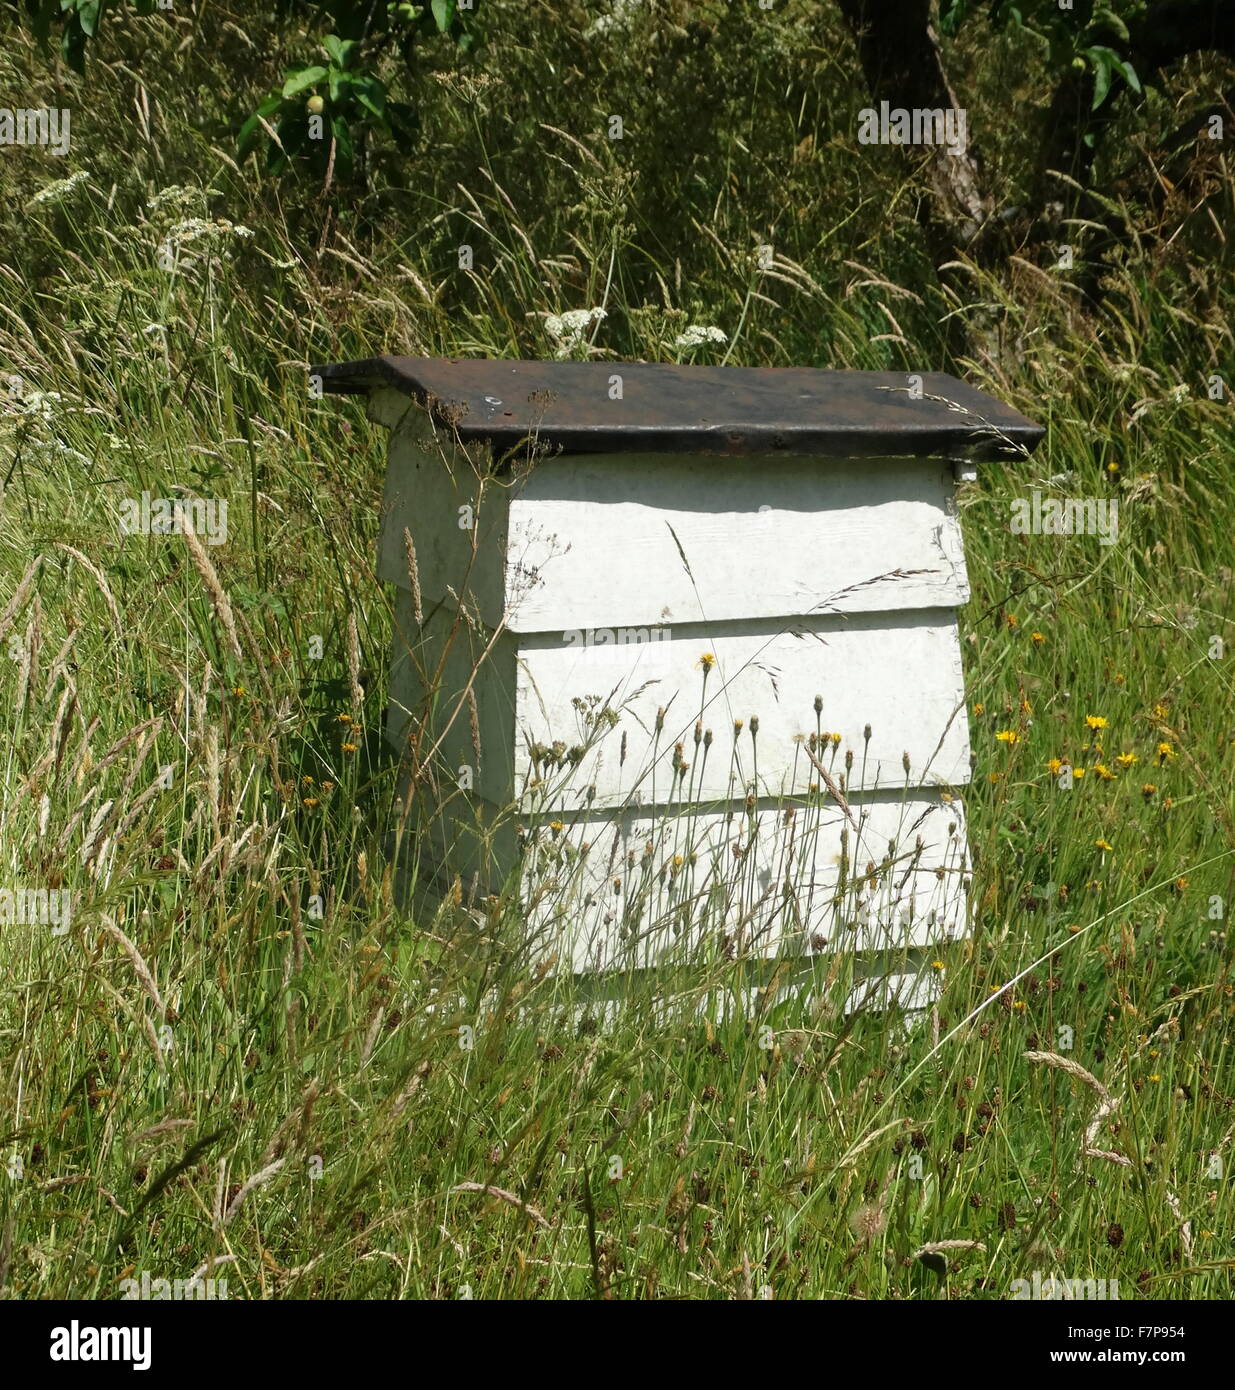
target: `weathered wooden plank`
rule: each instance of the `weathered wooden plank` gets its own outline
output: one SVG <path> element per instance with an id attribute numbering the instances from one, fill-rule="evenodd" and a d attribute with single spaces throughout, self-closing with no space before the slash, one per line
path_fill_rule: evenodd
<path id="1" fill-rule="evenodd" d="M 785 451 L 824 460 L 897 456 L 993 459 L 1025 456 L 1042 437 L 1043 429 L 998 400 L 953 377 L 941 374 L 834 370 L 796 367 L 765 368 L 638 363 L 442 359 L 390 357 L 311 367 L 329 391 L 346 393 L 394 388 L 422 404 L 466 439 L 488 444 L 499 454 L 536 442 L 540 447 L 580 454 L 646 449 L 714 457 L 749 456 L 756 460 Z"/>

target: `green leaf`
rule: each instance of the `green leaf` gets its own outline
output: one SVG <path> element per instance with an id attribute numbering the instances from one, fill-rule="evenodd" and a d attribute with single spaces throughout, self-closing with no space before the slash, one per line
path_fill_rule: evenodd
<path id="1" fill-rule="evenodd" d="M 84 33 L 91 38 L 96 36 L 101 8 L 101 0 L 85 0 L 85 3 L 79 4 L 77 11 L 77 19 Z"/>
<path id="2" fill-rule="evenodd" d="M 333 34 L 329 34 L 323 41 L 323 45 L 335 65 L 340 68 L 347 68 L 360 47 L 359 41 L 353 40 L 344 40 Z"/>
<path id="3" fill-rule="evenodd" d="M 1135 70 L 1129 62 L 1118 58 L 1117 64 L 1126 82 L 1133 91 L 1139 94 L 1143 91 L 1141 82 Z"/>
<path id="4" fill-rule="evenodd" d="M 352 91 L 355 99 L 378 115 L 384 117 L 387 99 L 386 89 L 379 80 L 371 76 L 355 78 L 352 83 Z"/>
<path id="5" fill-rule="evenodd" d="M 289 98 L 327 78 L 328 70 L 319 64 L 286 70 L 282 93 L 283 98 Z"/>
<path id="6" fill-rule="evenodd" d="M 448 32 L 454 19 L 456 6 L 455 0 L 432 0 L 432 12 L 438 28 L 439 32 L 444 33 Z"/>
<path id="7" fill-rule="evenodd" d="M 382 109 L 378 106 L 366 95 L 362 92 L 356 92 L 355 95 L 357 104 L 372 115 L 378 123 L 385 127 L 385 115 Z"/>
<path id="8" fill-rule="evenodd" d="M 1095 8 L 1091 22 L 1092 26 L 1101 27 L 1111 30 L 1125 43 L 1130 41 L 1130 34 L 1126 24 L 1111 9 L 1104 7 Z"/>
<path id="9" fill-rule="evenodd" d="M 1098 107 L 1108 96 L 1113 74 L 1117 72 L 1134 92 L 1141 93 L 1142 87 L 1138 76 L 1133 66 L 1114 50 L 1104 45 L 1092 45 L 1084 51 L 1094 69 L 1095 77 L 1094 110 Z"/>
<path id="10" fill-rule="evenodd" d="M 1107 50 L 1100 48 L 1087 49 L 1085 56 L 1089 58 L 1094 73 L 1094 89 L 1091 110 L 1096 110 L 1105 100 L 1111 85 L 1111 66 Z"/>

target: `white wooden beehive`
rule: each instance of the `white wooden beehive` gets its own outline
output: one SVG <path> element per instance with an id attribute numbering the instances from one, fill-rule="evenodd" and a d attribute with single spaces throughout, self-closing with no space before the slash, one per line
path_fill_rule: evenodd
<path id="1" fill-rule="evenodd" d="M 950 377 L 828 371 L 382 358 L 315 369 L 329 391 L 368 393 L 370 416 L 391 430 L 378 576 L 398 587 L 387 734 L 398 748 L 432 749 L 438 814 L 419 827 L 440 869 L 486 893 L 517 883 L 535 947 L 580 971 L 650 966 L 697 947 L 774 955 L 846 952 L 871 957 L 931 949 L 967 934 L 967 856 L 962 788 L 969 778 L 970 751 L 956 610 L 969 593 L 953 488 L 977 460 L 1025 454 L 1042 432 L 1019 414 Z"/>

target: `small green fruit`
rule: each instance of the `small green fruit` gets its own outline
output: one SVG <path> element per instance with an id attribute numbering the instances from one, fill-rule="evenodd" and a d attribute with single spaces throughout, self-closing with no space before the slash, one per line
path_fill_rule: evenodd
<path id="1" fill-rule="evenodd" d="M 307 110 L 310 115 L 319 115 L 323 112 L 325 103 L 322 97 L 318 95 L 314 95 L 308 99 L 306 106 Z"/>

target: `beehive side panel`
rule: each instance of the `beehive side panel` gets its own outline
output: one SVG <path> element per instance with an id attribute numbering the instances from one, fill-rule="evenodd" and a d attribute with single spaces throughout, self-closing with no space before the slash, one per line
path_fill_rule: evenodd
<path id="1" fill-rule="evenodd" d="M 458 449 L 442 431 L 435 431 L 423 409 L 402 416 L 389 440 L 378 564 L 378 578 L 410 591 L 412 580 L 404 530 L 411 534 L 415 571 L 424 604 L 448 598 L 451 591 L 462 601 L 471 603 L 490 626 L 496 626 L 503 610 L 503 576 L 509 501 L 507 488 L 485 477 L 465 451 Z"/>
<path id="2" fill-rule="evenodd" d="M 387 739 L 399 750 L 405 748 L 409 722 L 429 716 L 426 731 L 419 739 L 422 759 L 441 740 L 432 762 L 433 772 L 447 791 L 457 790 L 463 798 L 483 798 L 503 807 L 513 800 L 514 775 L 513 754 L 516 640 L 511 633 L 494 634 L 486 628 L 473 629 L 444 604 L 427 613 L 423 625 L 416 624 L 410 594 L 399 591 L 395 608 L 387 724 Z M 434 683 L 438 696 L 430 709 L 426 694 L 429 685 Z M 475 698 L 475 715 L 467 695 L 469 683 Z"/>
<path id="3" fill-rule="evenodd" d="M 510 625 L 518 631 L 534 632 L 626 624 L 671 626 L 699 621 L 959 606 L 969 595 L 951 468 L 935 460 L 732 459 L 632 454 L 601 457 L 578 455 L 542 460 L 512 496 L 506 578 Z"/>
<path id="4" fill-rule="evenodd" d="M 380 387 L 369 391 L 366 401 L 367 418 L 391 431 L 406 427 L 414 420 L 424 418 L 424 410 L 406 393 L 387 387 Z"/>

